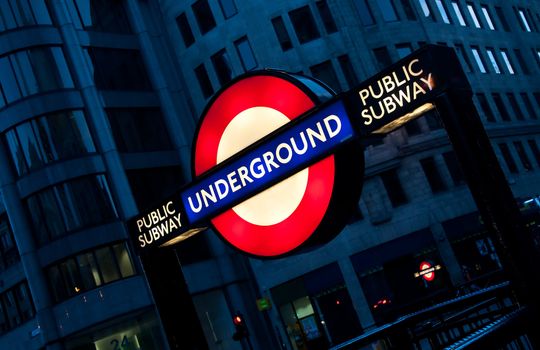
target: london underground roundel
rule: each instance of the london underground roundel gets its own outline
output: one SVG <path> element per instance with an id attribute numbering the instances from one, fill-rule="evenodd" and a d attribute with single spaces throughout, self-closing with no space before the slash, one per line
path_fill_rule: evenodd
<path id="1" fill-rule="evenodd" d="M 363 153 L 356 143 L 345 147 L 307 167 L 214 217 L 211 221 L 213 227 L 228 243 L 246 253 L 260 257 L 277 257 L 299 249 L 327 242 L 341 230 L 350 214 L 352 203 L 357 201 L 360 193 L 363 173 Z M 195 176 L 199 176 L 280 127 L 292 121 L 332 96 L 330 89 L 314 80 L 277 71 L 267 70 L 249 73 L 233 81 L 214 96 L 202 114 L 193 149 L 193 170 Z M 262 172 L 266 166 L 270 172 L 273 160 L 267 159 L 258 166 Z"/>

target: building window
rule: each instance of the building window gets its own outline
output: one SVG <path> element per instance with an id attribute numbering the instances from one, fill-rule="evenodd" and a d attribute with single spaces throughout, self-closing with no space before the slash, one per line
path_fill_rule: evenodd
<path id="1" fill-rule="evenodd" d="M 490 122 L 496 122 L 495 117 L 486 97 L 483 93 L 477 93 L 476 96 L 479 103 L 481 109 L 485 116 L 487 121 Z"/>
<path id="2" fill-rule="evenodd" d="M 533 139 L 531 139 L 527 141 L 527 142 L 534 156 L 538 166 L 540 166 L 540 150 L 535 140 Z"/>
<path id="3" fill-rule="evenodd" d="M 369 26 L 375 24 L 375 21 L 368 3 L 367 4 L 367 0 L 355 0 L 354 3 L 359 14 L 360 19 L 363 25 L 365 26 Z"/>
<path id="4" fill-rule="evenodd" d="M 223 49 L 211 56 L 211 61 L 219 81 L 222 86 L 229 82 L 232 78 L 232 69 L 229 62 L 230 62 L 228 55 L 225 49 Z"/>
<path id="5" fill-rule="evenodd" d="M 396 207 L 408 203 L 408 200 L 405 193 L 400 181 L 396 169 L 391 169 L 393 170 L 386 171 L 380 174 L 381 179 L 385 188 L 389 199 L 393 207 Z"/>
<path id="6" fill-rule="evenodd" d="M 420 163 L 433 193 L 441 192 L 446 190 L 447 188 L 437 166 L 434 157 L 429 157 L 420 160 Z"/>
<path id="7" fill-rule="evenodd" d="M 74 296 L 88 291 L 108 283 L 133 276 L 136 272 L 131 258 L 125 244 L 119 243 L 114 245 L 102 247 L 94 250 L 81 253 L 50 266 L 46 269 L 47 277 L 53 293 L 55 302 L 60 302 Z"/>
<path id="8" fill-rule="evenodd" d="M 518 120 L 524 120 L 524 116 L 519 106 L 516 98 L 513 93 L 507 93 L 506 95 L 508 99 L 513 110 L 514 114 Z"/>
<path id="9" fill-rule="evenodd" d="M 486 50 L 488 57 L 493 69 L 494 70 L 496 74 L 501 74 L 501 71 L 498 64 L 496 59 L 492 48 L 487 48 Z"/>
<path id="10" fill-rule="evenodd" d="M 508 32 L 510 31 L 510 27 L 507 21 L 502 8 L 497 6 L 495 6 L 495 12 L 496 12 L 504 31 Z"/>
<path id="11" fill-rule="evenodd" d="M 351 88 L 359 84 L 359 80 L 357 75 L 352 64 L 348 55 L 343 55 L 338 57 L 338 61 L 340 65 L 341 69 L 349 87 L 350 88 Z"/>
<path id="12" fill-rule="evenodd" d="M 518 169 L 516 164 L 513 158 L 507 145 L 507 144 L 503 143 L 499 143 L 498 145 L 510 173 L 518 173 Z"/>
<path id="13" fill-rule="evenodd" d="M 483 14 L 489 29 L 491 30 L 495 30 L 495 28 L 488 10 L 487 6 L 483 5 L 481 6 L 481 10 Z"/>
<path id="14" fill-rule="evenodd" d="M 520 93 L 521 98 L 524 104 L 531 119 L 538 119 L 538 117 L 534 108 L 532 102 L 529 97 L 527 93 Z"/>
<path id="15" fill-rule="evenodd" d="M 396 49 L 398 56 L 400 59 L 412 53 L 412 46 L 409 44 L 398 44 L 400 45 L 396 45 Z"/>
<path id="16" fill-rule="evenodd" d="M 340 85 L 336 74 L 331 61 L 329 60 L 310 67 L 310 71 L 313 77 L 325 83 L 331 87 L 335 91 L 341 91 Z"/>
<path id="17" fill-rule="evenodd" d="M 292 43 L 289 35 L 286 28 L 282 17 L 276 17 L 271 20 L 271 21 L 278 40 L 283 51 L 284 51 L 288 50 L 292 48 Z"/>
<path id="18" fill-rule="evenodd" d="M 62 184 L 56 185 L 32 195 L 26 199 L 26 204 L 31 216 L 34 227 L 38 244 L 42 245 L 77 230 L 117 220 L 118 216 L 106 179 L 103 175 L 81 177 Z"/>
<path id="19" fill-rule="evenodd" d="M 423 13 L 425 17 L 429 17 L 434 21 L 436 21 L 435 16 L 434 16 L 430 13 L 432 12 L 429 3 L 425 0 L 418 0 L 419 3 Z"/>
<path id="20" fill-rule="evenodd" d="M 478 68 L 481 73 L 487 73 L 484 63 L 479 51 L 478 47 L 472 47 L 471 50 L 476 63 Z"/>
<path id="21" fill-rule="evenodd" d="M 379 47 L 381 48 L 377 48 L 373 49 L 373 51 L 376 61 L 380 70 L 392 64 L 392 60 L 389 53 L 387 48 L 385 47 Z"/>
<path id="22" fill-rule="evenodd" d="M 413 8 L 411 3 L 410 0 L 401 0 L 401 4 L 405 13 L 407 20 L 415 21 L 417 19 Z"/>
<path id="23" fill-rule="evenodd" d="M 193 13 L 195 17 L 199 27 L 200 32 L 204 35 L 216 26 L 216 23 L 214 17 L 207 0 L 197 0 L 192 6 Z"/>
<path id="24" fill-rule="evenodd" d="M 515 9 L 517 18 L 518 18 L 518 22 L 519 22 L 522 29 L 523 30 L 529 32 L 531 32 L 531 28 L 528 21 L 527 17 L 523 9 Z"/>
<path id="25" fill-rule="evenodd" d="M 4 99 L 6 104 L 30 95 L 60 89 L 69 88 L 73 88 L 74 84 L 65 59 L 62 49 L 59 47 L 35 47 L 30 49 L 19 51 L 0 58 L 0 81 Z"/>
<path id="26" fill-rule="evenodd" d="M 501 51 L 500 52 L 507 69 L 510 74 L 515 74 L 513 66 L 510 60 L 507 52 L 506 49 L 501 49 Z"/>
<path id="27" fill-rule="evenodd" d="M 467 24 L 463 16 L 459 3 L 456 1 L 452 1 L 452 6 L 457 18 L 458 18 L 458 21 L 461 26 L 467 26 Z"/>
<path id="28" fill-rule="evenodd" d="M 522 143 L 519 141 L 514 141 L 513 144 L 517 152 L 518 156 L 525 171 L 530 171 L 533 169 L 530 161 L 527 155 Z"/>
<path id="29" fill-rule="evenodd" d="M 176 18 L 176 22 L 184 42 L 186 48 L 192 45 L 195 41 L 195 39 L 187 18 L 186 13 L 182 13 Z"/>
<path id="30" fill-rule="evenodd" d="M 82 29 L 94 31 L 127 34 L 132 32 L 126 12 L 122 1 L 116 0 L 68 0 L 66 3 L 75 27 L 78 29 Z"/>
<path id="31" fill-rule="evenodd" d="M 493 93 L 492 96 L 494 102 L 503 121 L 510 121 L 511 119 L 509 114 L 500 95 L 497 93 Z"/>
<path id="32" fill-rule="evenodd" d="M 257 66 L 257 62 L 248 39 L 246 35 L 234 42 L 238 55 L 240 58 L 244 71 L 249 71 L 255 69 Z"/>
<path id="33" fill-rule="evenodd" d="M 185 177 L 181 166 L 168 166 L 168 167 L 133 169 L 127 171 L 127 175 L 130 186 L 132 189 L 133 196 L 139 208 L 146 208 L 155 203 L 162 200 L 173 192 L 178 190 L 179 186 L 185 183 Z"/>
<path id="34" fill-rule="evenodd" d="M 9 267 L 19 262 L 20 258 L 14 239 L 13 234 L 9 220 L 5 213 L 0 215 L 0 272 L 4 271 Z"/>
<path id="35" fill-rule="evenodd" d="M 97 152 L 86 122 L 84 113 L 79 110 L 73 110 L 48 114 L 25 122 L 7 131 L 4 135 L 4 139 L 7 145 L 11 159 L 19 175 L 41 168 L 45 165 L 60 160 L 71 158 Z"/>
<path id="36" fill-rule="evenodd" d="M 2 334 L 21 325 L 35 316 L 35 309 L 26 280 L 5 291 L 0 294 L 0 334 Z"/>
<path id="37" fill-rule="evenodd" d="M 459 44 L 455 44 L 454 46 L 457 54 L 461 60 L 463 67 L 466 72 L 472 72 L 472 66 L 463 46 L 464 45 Z"/>
<path id="38" fill-rule="evenodd" d="M 477 17 L 475 9 L 473 4 L 471 3 L 467 3 L 467 8 L 473 22 L 476 28 L 482 28 L 480 23 Z"/>
<path id="39" fill-rule="evenodd" d="M 398 20 L 399 19 L 393 3 L 393 0 L 376 0 L 377 3 L 382 15 L 384 21 L 387 22 L 393 22 Z"/>
<path id="40" fill-rule="evenodd" d="M 19 27 L 35 25 L 51 25 L 52 23 L 51 17 L 45 1 L 17 0 L 9 0 L 1 2 L 0 7 L 0 32 Z"/>
<path id="41" fill-rule="evenodd" d="M 453 181 L 456 186 L 461 185 L 465 183 L 465 178 L 463 172 L 456 155 L 452 150 L 447 152 L 443 153 L 443 158 Z"/>
<path id="42" fill-rule="evenodd" d="M 519 49 L 514 49 L 514 53 L 517 59 L 519 65 L 521 69 L 524 74 L 529 75 L 530 73 L 530 71 Z"/>
<path id="43" fill-rule="evenodd" d="M 238 12 L 236 5 L 234 1 L 235 0 L 219 0 L 219 2 L 224 18 L 227 19 L 237 14 Z"/>
<path id="44" fill-rule="evenodd" d="M 448 15 L 445 7 L 442 1 L 443 0 L 435 0 L 436 5 L 442 18 L 444 23 L 451 24 L 451 21 Z"/>
<path id="45" fill-rule="evenodd" d="M 533 54 L 535 57 L 539 67 L 540 67 L 540 50 L 538 49 L 533 49 Z"/>
<path id="46" fill-rule="evenodd" d="M 205 99 L 209 97 L 214 93 L 214 89 L 213 88 L 206 69 L 204 65 L 205 64 L 200 64 L 200 65 L 196 67 L 194 71 L 200 86 L 201 90 Z"/>
<path id="47" fill-rule="evenodd" d="M 93 77 L 97 88 L 105 90 L 151 90 L 152 88 L 150 81 L 147 75 L 143 61 L 139 51 L 130 49 L 118 49 L 94 47 L 90 47 L 85 50 L 87 53 L 88 62 L 93 73 Z"/>
<path id="48" fill-rule="evenodd" d="M 110 108 L 106 110 L 113 135 L 117 147 L 120 152 L 145 152 L 172 149 L 172 146 L 162 114 L 159 108 Z"/>
<path id="49" fill-rule="evenodd" d="M 331 34 L 332 33 L 337 32 L 337 27 L 329 7 L 326 0 L 320 0 L 316 2 L 316 6 L 325 28 L 327 34 Z"/>
<path id="50" fill-rule="evenodd" d="M 320 34 L 315 22 L 309 6 L 304 6 L 289 12 L 289 17 L 292 23 L 296 33 L 298 39 L 300 44 L 302 44 L 316 39 L 320 37 Z"/>

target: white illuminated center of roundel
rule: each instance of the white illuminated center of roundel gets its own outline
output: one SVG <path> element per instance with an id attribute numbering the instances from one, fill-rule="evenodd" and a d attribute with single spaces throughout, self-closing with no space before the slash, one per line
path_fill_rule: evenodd
<path id="1" fill-rule="evenodd" d="M 233 210 L 243 219 L 255 225 L 266 226 L 277 224 L 289 217 L 296 209 L 300 203 L 307 187 L 308 177 L 308 169 L 305 169 L 284 180 L 234 207 Z M 224 131 L 218 146 L 217 163 L 219 163 L 290 121 L 284 114 L 273 108 L 258 106 L 244 110 L 233 118 Z"/>

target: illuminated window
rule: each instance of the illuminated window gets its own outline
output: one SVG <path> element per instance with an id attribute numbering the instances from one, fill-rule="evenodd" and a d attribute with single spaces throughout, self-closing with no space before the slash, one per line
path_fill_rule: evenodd
<path id="1" fill-rule="evenodd" d="M 221 8 L 224 18 L 229 18 L 237 14 L 238 12 L 236 5 L 234 1 L 235 0 L 219 0 L 219 4 Z"/>
<path id="2" fill-rule="evenodd" d="M 477 64 L 477 66 L 480 72 L 483 73 L 487 73 L 486 69 L 481 56 L 477 47 L 472 47 L 471 50 L 473 54 L 473 56 Z"/>
<path id="3" fill-rule="evenodd" d="M 201 34 L 204 34 L 208 32 L 216 26 L 216 23 L 212 12 L 207 0 L 197 0 L 192 6 L 193 13 L 195 17 L 199 27 Z"/>
<path id="4" fill-rule="evenodd" d="M 399 44 L 401 45 L 396 45 L 396 50 L 399 58 L 402 58 L 412 53 L 412 46 L 409 44 Z"/>
<path id="5" fill-rule="evenodd" d="M 194 43 L 195 39 L 187 18 L 186 14 L 182 13 L 176 18 L 176 22 L 184 42 L 185 46 L 188 47 Z"/>
<path id="6" fill-rule="evenodd" d="M 506 95 L 516 117 L 516 119 L 520 120 L 524 120 L 524 116 L 519 105 L 515 96 L 513 93 L 507 93 Z"/>
<path id="7" fill-rule="evenodd" d="M 501 118 L 504 121 L 510 121 L 511 119 L 509 114 L 503 101 L 501 97 L 498 93 L 493 93 L 492 96 L 493 100 Z"/>
<path id="8" fill-rule="evenodd" d="M 289 17 L 294 28 L 298 39 L 300 44 L 302 44 L 316 39 L 320 37 L 320 33 L 317 27 L 311 11 L 308 5 L 302 7 L 289 12 Z"/>
<path id="9" fill-rule="evenodd" d="M 504 62 L 507 69 L 510 74 L 515 74 L 513 67 L 513 66 L 510 60 L 506 49 L 501 49 L 501 51 L 500 52 Z"/>
<path id="10" fill-rule="evenodd" d="M 315 3 L 320 17 L 321 18 L 327 34 L 330 34 L 336 32 L 337 30 L 336 24 L 326 0 L 320 0 Z"/>
<path id="11" fill-rule="evenodd" d="M 463 16 L 459 3 L 456 1 L 452 1 L 452 6 L 457 18 L 458 18 L 458 21 L 461 26 L 465 26 L 467 25 Z"/>
<path id="12" fill-rule="evenodd" d="M 216 53 L 211 57 L 211 61 L 219 81 L 222 86 L 229 82 L 232 78 L 232 68 L 230 64 L 229 56 L 224 48 Z"/>
<path id="13" fill-rule="evenodd" d="M 437 166 L 434 157 L 429 157 L 420 160 L 420 163 L 433 193 L 441 192 L 446 190 L 447 188 Z"/>
<path id="14" fill-rule="evenodd" d="M 496 74 L 501 74 L 501 71 L 498 64 L 493 52 L 493 49 L 489 48 L 486 49 L 486 50 L 488 57 L 493 69 L 494 70 Z"/>
<path id="15" fill-rule="evenodd" d="M 360 16 L 360 20 L 364 26 L 367 26 L 375 24 L 375 22 L 370 8 L 368 2 L 367 4 L 367 0 L 355 0 L 354 3 L 357 9 Z"/>
<path id="16" fill-rule="evenodd" d="M 467 8 L 471 17 L 476 28 L 481 28 L 481 25 L 477 17 L 475 9 L 473 4 L 471 3 L 467 3 Z"/>
<path id="17" fill-rule="evenodd" d="M 205 64 L 200 64 L 200 65 L 196 67 L 194 71 L 200 86 L 202 92 L 204 97 L 207 98 L 211 96 L 214 92 L 213 88 L 206 69 L 204 65 Z"/>
<path id="18" fill-rule="evenodd" d="M 411 2 L 410 4 L 410 0 L 401 0 L 401 4 L 405 13 L 407 19 L 410 20 L 416 20 L 416 16 L 413 8 Z"/>
<path id="19" fill-rule="evenodd" d="M 495 28 L 491 19 L 487 6 L 483 5 L 481 7 L 482 12 L 490 30 L 495 30 Z"/>
<path id="20" fill-rule="evenodd" d="M 496 122 L 495 117 L 486 97 L 483 93 L 477 93 L 476 96 L 479 103 L 481 109 L 485 116 L 487 121 L 490 122 Z"/>
<path id="21" fill-rule="evenodd" d="M 538 117 L 530 99 L 527 93 L 520 93 L 521 98 L 524 104 L 531 119 L 537 119 Z"/>
<path id="22" fill-rule="evenodd" d="M 248 39 L 246 35 L 234 42 L 238 55 L 240 59 L 245 72 L 253 69 L 257 67 L 257 62 Z"/>
<path id="23" fill-rule="evenodd" d="M 408 203 L 408 200 L 400 181 L 396 170 L 392 169 L 384 172 L 380 174 L 381 179 L 385 188 L 389 199 L 393 207 L 396 207 Z"/>
<path id="24" fill-rule="evenodd" d="M 508 32 L 510 31 L 510 27 L 507 21 L 502 8 L 497 6 L 495 7 L 495 11 L 504 30 L 504 31 Z"/>
<path id="25" fill-rule="evenodd" d="M 522 9 L 515 9 L 518 20 L 523 31 L 531 32 L 531 28 L 527 19 L 527 17 L 525 13 Z"/>
<path id="26" fill-rule="evenodd" d="M 286 28 L 282 17 L 276 17 L 271 20 L 271 21 L 278 40 L 283 51 L 284 51 L 288 50 L 292 48 L 292 43 L 290 37 Z"/>
<path id="27" fill-rule="evenodd" d="M 442 18 L 444 23 L 451 24 L 451 22 L 450 18 L 449 18 L 445 7 L 442 1 L 443 0 L 435 0 L 436 4 L 437 7 Z"/>
<path id="28" fill-rule="evenodd" d="M 522 143 L 519 141 L 514 141 L 513 144 L 515 148 L 521 163 L 525 171 L 529 171 L 533 169 L 532 165 L 527 155 Z"/>
<path id="29" fill-rule="evenodd" d="M 429 5 L 426 0 L 418 0 L 419 3 L 422 10 L 423 15 L 426 17 L 431 17 L 433 21 L 435 21 L 435 17 L 431 15 L 431 10 Z"/>
<path id="30" fill-rule="evenodd" d="M 393 22 L 398 20 L 399 19 L 393 3 L 393 0 L 375 0 L 378 5 L 378 6 L 381 11 L 382 16 L 385 22 Z"/>
<path id="31" fill-rule="evenodd" d="M 504 160 L 510 173 L 518 173 L 518 170 L 517 165 L 514 160 L 506 143 L 499 143 L 498 145 L 501 152 Z"/>
<path id="32" fill-rule="evenodd" d="M 540 166 L 540 150 L 535 140 L 533 139 L 531 139 L 527 141 L 527 142 L 534 156 L 538 166 Z"/>

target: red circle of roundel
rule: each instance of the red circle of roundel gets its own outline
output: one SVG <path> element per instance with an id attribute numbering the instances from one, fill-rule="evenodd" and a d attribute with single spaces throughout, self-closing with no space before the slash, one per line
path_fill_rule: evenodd
<path id="1" fill-rule="evenodd" d="M 335 175 L 334 156 L 332 155 L 310 166 L 306 190 L 298 206 L 292 214 L 281 222 L 267 226 L 260 226 L 246 221 L 230 209 L 212 219 L 213 226 L 224 239 L 237 248 L 249 254 L 266 257 L 270 257 L 284 254 L 302 245 L 315 231 L 323 219 L 331 199 Z M 282 113 L 291 120 L 299 116 L 315 106 L 314 102 L 302 89 L 286 79 L 271 75 L 253 75 L 239 80 L 224 90 L 216 97 L 203 116 L 196 138 L 194 153 L 194 167 L 195 175 L 199 175 L 216 165 L 218 148 L 222 135 L 233 118 L 246 109 L 259 106 L 272 108 Z"/>

